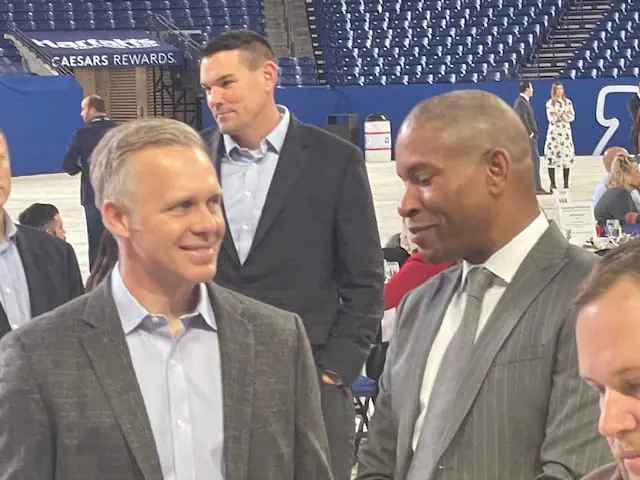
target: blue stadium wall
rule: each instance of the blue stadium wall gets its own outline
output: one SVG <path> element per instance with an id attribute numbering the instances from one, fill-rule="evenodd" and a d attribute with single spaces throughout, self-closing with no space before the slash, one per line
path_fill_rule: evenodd
<path id="1" fill-rule="evenodd" d="M 80 105 L 82 97 L 82 89 L 73 77 L 55 76 L 44 77 L 29 75 L 0 75 L 0 127 L 6 134 L 12 159 L 12 174 L 16 176 L 60 172 L 64 153 L 74 131 L 82 125 L 80 114 Z"/>
<path id="2" fill-rule="evenodd" d="M 11 150 L 13 175 L 17 176 L 59 172 L 65 150 L 75 130 L 81 126 L 79 107 L 83 91 L 72 77 L 0 76 L 0 127 L 6 132 Z M 362 121 L 370 113 L 384 113 L 391 121 L 394 134 L 411 107 L 427 97 L 453 90 L 469 88 L 480 88 L 494 93 L 511 104 L 518 93 L 516 82 L 505 81 L 479 84 L 437 85 L 402 85 L 330 88 L 324 87 L 280 88 L 277 92 L 277 102 L 287 105 L 300 120 L 325 128 L 328 114 L 343 113 L 357 113 Z M 637 91 L 637 78 L 620 79 L 579 79 L 565 82 L 566 91 L 576 106 L 576 120 L 573 124 L 574 139 L 578 155 L 598 154 L 608 145 L 628 145 L 631 119 L 626 109 L 626 100 Z M 552 81 L 541 80 L 534 82 L 536 93 L 532 102 L 537 113 L 541 133 L 540 146 L 541 152 L 547 127 L 544 104 L 549 95 Z M 209 126 L 214 122 L 205 107 L 203 125 Z"/>

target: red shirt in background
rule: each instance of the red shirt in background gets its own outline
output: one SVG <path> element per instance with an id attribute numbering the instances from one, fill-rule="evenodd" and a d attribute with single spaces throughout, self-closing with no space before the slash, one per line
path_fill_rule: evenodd
<path id="1" fill-rule="evenodd" d="M 392 276 L 387 282 L 384 289 L 385 310 L 397 307 L 404 295 L 438 273 L 448 268 L 451 264 L 447 263 L 432 264 L 426 261 L 420 252 L 415 252 L 410 256 L 397 273 Z"/>

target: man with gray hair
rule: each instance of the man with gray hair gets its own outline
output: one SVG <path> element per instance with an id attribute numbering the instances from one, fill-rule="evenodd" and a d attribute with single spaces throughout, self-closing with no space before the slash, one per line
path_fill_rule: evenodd
<path id="1" fill-rule="evenodd" d="M 109 130 L 92 155 L 91 179 L 106 228 L 118 240 L 119 260 L 109 276 L 91 292 L 5 337 L 0 344 L 0 478 L 79 480 L 243 479 L 248 480 L 331 480 L 326 433 L 322 421 L 319 386 L 311 349 L 299 317 L 212 284 L 225 225 L 221 207 L 221 188 L 198 132 L 175 120 L 146 118 Z"/>

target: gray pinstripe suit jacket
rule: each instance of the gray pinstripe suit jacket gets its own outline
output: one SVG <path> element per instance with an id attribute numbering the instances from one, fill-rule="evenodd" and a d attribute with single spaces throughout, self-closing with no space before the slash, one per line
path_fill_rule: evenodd
<path id="1" fill-rule="evenodd" d="M 161 468 L 143 398 L 137 382 L 125 338 L 107 280 L 95 290 L 37 319 L 4 337 L 0 343 L 0 480 L 163 480 Z M 224 463 L 226 480 L 331 480 L 327 439 L 322 418 L 317 374 L 308 340 L 299 317 L 214 285 L 208 284 L 220 339 L 224 418 Z"/>
<path id="2" fill-rule="evenodd" d="M 479 337 L 460 391 L 449 412 L 449 426 L 440 442 L 434 444 L 429 457 L 420 461 L 425 467 L 424 480 L 491 480 L 576 479 L 598 466 L 612 461 L 608 447 L 597 431 L 598 411 L 598 396 L 579 378 L 574 333 L 575 314 L 571 306 L 578 287 L 596 260 L 595 256 L 568 244 L 553 222 L 522 264 L 500 300 Z M 412 459 L 411 440 L 419 410 L 419 398 L 424 368 L 430 348 L 451 298 L 460 281 L 462 266 L 456 266 L 423 284 L 408 295 L 398 309 L 397 330 L 390 348 L 368 440 L 359 453 L 358 480 L 404 480 Z"/>

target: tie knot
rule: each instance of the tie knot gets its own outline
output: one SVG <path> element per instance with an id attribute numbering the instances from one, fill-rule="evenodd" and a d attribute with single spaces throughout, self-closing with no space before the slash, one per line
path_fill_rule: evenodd
<path id="1" fill-rule="evenodd" d="M 467 295 L 479 299 L 483 299 L 484 295 L 495 279 L 495 275 L 491 271 L 484 267 L 481 267 L 470 270 L 468 276 L 466 290 Z"/>

